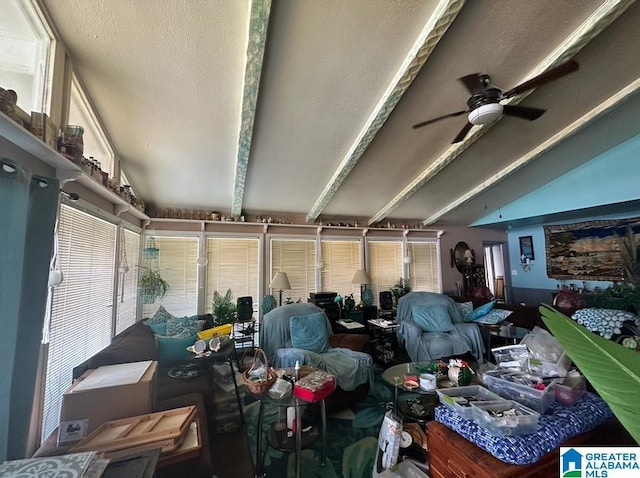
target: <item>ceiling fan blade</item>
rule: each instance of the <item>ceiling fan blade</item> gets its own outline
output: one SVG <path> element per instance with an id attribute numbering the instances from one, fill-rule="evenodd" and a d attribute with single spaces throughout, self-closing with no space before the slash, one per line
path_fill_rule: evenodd
<path id="1" fill-rule="evenodd" d="M 503 93 L 502 99 L 510 98 L 528 90 L 535 88 L 578 70 L 579 68 L 579 63 L 573 59 L 567 62 L 549 70 Z"/>
<path id="2" fill-rule="evenodd" d="M 513 116 L 532 121 L 540 117 L 546 110 L 542 109 L 535 108 L 522 106 L 508 105 L 503 105 L 503 113 L 508 115 Z"/>
<path id="3" fill-rule="evenodd" d="M 456 112 L 445 115 L 428 120 L 413 125 L 413 129 L 416 129 L 421 127 L 450 117 L 454 117 L 462 115 L 467 113 L 467 111 L 459 111 L 457 112 Z"/>
<path id="4" fill-rule="evenodd" d="M 471 94 L 471 95 L 475 95 L 483 92 L 484 91 L 489 80 L 487 75 L 483 75 L 479 73 L 475 73 L 458 78 L 464 85 Z"/>
<path id="5" fill-rule="evenodd" d="M 452 144 L 454 144 L 462 141 L 473 126 L 471 123 L 467 122 L 466 124 L 461 130 L 452 142 Z"/>

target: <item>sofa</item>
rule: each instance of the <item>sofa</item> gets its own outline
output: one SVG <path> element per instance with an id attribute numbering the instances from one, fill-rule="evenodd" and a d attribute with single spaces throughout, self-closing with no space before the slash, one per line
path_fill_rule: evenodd
<path id="1" fill-rule="evenodd" d="M 157 471 L 156 477 L 186 478 L 211 477 L 213 473 L 209 437 L 209 425 L 212 419 L 213 389 L 211 376 L 207 374 L 188 379 L 174 379 L 169 377 L 168 372 L 175 364 L 164 364 L 159 360 L 154 391 L 154 411 L 159 411 L 193 405 L 196 407 L 196 417 L 199 422 L 202 441 L 202 447 L 199 457 L 164 467 Z M 109 345 L 73 369 L 73 378 L 78 378 L 87 370 L 107 365 L 152 360 L 158 361 L 160 357 L 154 333 L 144 322 L 137 322 L 116 336 Z M 211 320 L 209 315 L 199 317 L 206 321 Z"/>
<path id="2" fill-rule="evenodd" d="M 323 309 L 311 303 L 298 303 L 281 306 L 264 315 L 260 330 L 260 343 L 272 367 L 281 368 L 293 367 L 297 361 L 301 365 L 307 365 L 322 369 L 336 376 L 337 388 L 326 402 L 327 412 L 343 409 L 364 398 L 368 392 L 372 375 L 372 360 L 368 352 L 369 336 L 362 334 L 349 334 L 333 333 L 331 324 Z"/>

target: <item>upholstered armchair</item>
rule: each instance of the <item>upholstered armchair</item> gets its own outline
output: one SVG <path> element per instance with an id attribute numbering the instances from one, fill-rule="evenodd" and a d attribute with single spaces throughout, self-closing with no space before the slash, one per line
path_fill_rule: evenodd
<path id="1" fill-rule="evenodd" d="M 360 334 L 334 334 L 328 318 L 322 309 L 311 303 L 296 303 L 275 308 L 263 316 L 263 320 L 260 330 L 260 345 L 269 359 L 270 365 L 277 368 L 293 367 L 298 360 L 301 365 L 309 365 L 326 371 L 336 376 L 337 389 L 327 402 L 327 408 L 335 410 L 346 407 L 367 395 L 372 371 L 372 360 L 369 354 L 365 352 L 368 348 L 369 336 Z"/>
<path id="2" fill-rule="evenodd" d="M 459 307 L 453 299 L 443 294 L 427 292 L 412 292 L 405 295 L 398 300 L 397 313 L 397 319 L 399 326 L 396 332 L 399 344 L 403 345 L 412 361 L 425 361 L 438 359 L 454 355 L 461 355 L 470 352 L 478 362 L 482 363 L 485 349 L 480 330 L 477 324 L 466 322 Z"/>

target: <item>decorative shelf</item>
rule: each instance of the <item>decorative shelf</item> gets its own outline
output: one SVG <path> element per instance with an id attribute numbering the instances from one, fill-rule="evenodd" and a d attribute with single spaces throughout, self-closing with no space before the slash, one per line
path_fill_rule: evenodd
<path id="1" fill-rule="evenodd" d="M 430 233 L 440 237 L 444 232 L 444 230 L 438 229 L 414 229 L 377 227 L 361 226 L 333 226 L 313 224 L 283 223 L 268 223 L 241 221 L 223 221 L 196 219 L 160 218 L 151 218 L 151 222 L 160 223 L 185 223 L 200 224 L 202 229 L 208 224 L 247 227 L 261 227 L 266 231 L 270 228 L 289 228 L 323 230 L 361 231 L 364 236 L 369 232 L 393 232 L 404 235 L 411 233 Z"/>
<path id="2" fill-rule="evenodd" d="M 117 215 L 126 212 L 141 220 L 150 220 L 148 216 L 127 202 L 117 194 L 96 181 L 83 172 L 81 168 L 12 120 L 6 115 L 0 112 L 0 136 L 47 164 L 55 168 L 57 178 L 63 181 L 75 181 L 113 204 Z"/>

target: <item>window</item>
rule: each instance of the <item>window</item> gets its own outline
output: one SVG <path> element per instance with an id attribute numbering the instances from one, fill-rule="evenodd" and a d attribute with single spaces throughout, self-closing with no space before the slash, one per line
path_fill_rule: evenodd
<path id="1" fill-rule="evenodd" d="M 112 335 L 113 315 L 113 298 L 116 240 L 116 225 L 62 204 L 59 218 L 58 263 L 65 280 L 53 291 L 43 414 L 43 437 L 47 436 L 58 426 L 62 395 L 72 382 L 72 369 L 110 343 Z"/>
<path id="2" fill-rule="evenodd" d="M 252 296 L 256 308 L 258 301 L 259 269 L 259 240 L 255 238 L 207 238 L 207 264 L 205 306 L 206 312 L 211 312 L 211 300 L 215 289 L 222 295 L 230 288 L 234 298 L 245 296 Z"/>
<path id="3" fill-rule="evenodd" d="M 118 269 L 118 279 L 116 329 L 114 333 L 118 334 L 136 321 L 137 305 L 137 288 L 139 267 L 138 267 L 140 240 L 140 234 L 136 233 L 124 228 L 120 228 L 120 253 L 117 265 Z"/>
<path id="4" fill-rule="evenodd" d="M 46 81 L 46 75 L 50 43 L 50 39 L 37 13 L 29 2 L 17 0 L 2 1 L 2 15 L 0 15 L 0 87 L 16 91 L 18 98 L 17 105 L 28 114 L 32 111 L 44 112 L 44 108 Z"/>
<path id="5" fill-rule="evenodd" d="M 296 302 L 299 298 L 305 303 L 310 293 L 316 291 L 316 240 L 284 239 L 271 239 L 271 265 L 270 280 L 274 277 L 277 272 L 285 272 L 289 280 L 292 290 L 284 292 L 287 297 L 291 297 Z M 276 290 L 271 292 L 275 294 Z"/>
<path id="6" fill-rule="evenodd" d="M 167 294 L 162 300 L 152 304 L 143 304 L 143 317 L 151 317 L 162 304 L 169 313 L 175 316 L 191 316 L 197 313 L 198 276 L 197 263 L 199 241 L 197 237 L 181 237 L 151 236 L 148 241 L 152 238 L 159 252 L 152 263 L 143 257 L 143 266 L 158 269 L 163 279 L 169 284 L 170 288 Z"/>
<path id="7" fill-rule="evenodd" d="M 344 297 L 350 294 L 354 294 L 354 298 L 359 297 L 360 289 L 359 284 L 352 284 L 352 278 L 356 271 L 361 268 L 360 263 L 361 252 L 360 249 L 360 241 L 346 240 L 321 240 L 322 261 L 323 265 L 321 277 L 322 277 L 321 290 L 336 292 Z"/>
<path id="8" fill-rule="evenodd" d="M 107 172 L 111 178 L 116 171 L 114 171 L 114 153 L 102 129 L 98 119 L 94 114 L 90 102 L 84 93 L 77 77 L 73 74 L 71 85 L 70 103 L 68 124 L 82 126 L 84 130 L 83 139 L 83 156 L 87 158 L 92 157 L 100 163 L 101 170 Z"/>
<path id="9" fill-rule="evenodd" d="M 409 255 L 411 256 L 411 261 L 409 265 L 409 283 L 414 291 L 418 291 L 441 292 L 441 280 L 439 254 L 439 244 L 435 241 L 427 242 L 408 242 Z"/>
<path id="10" fill-rule="evenodd" d="M 378 303 L 379 291 L 387 291 L 403 277 L 403 250 L 401 241 L 368 241 L 368 254 L 370 285 L 367 287 L 372 290 L 374 297 L 374 303 Z"/>

